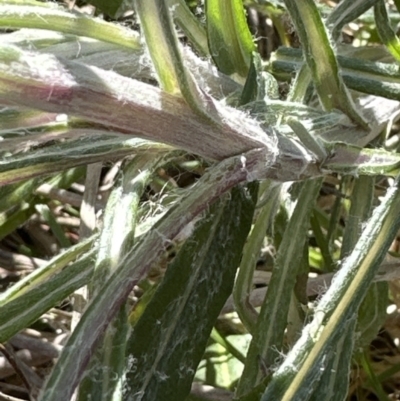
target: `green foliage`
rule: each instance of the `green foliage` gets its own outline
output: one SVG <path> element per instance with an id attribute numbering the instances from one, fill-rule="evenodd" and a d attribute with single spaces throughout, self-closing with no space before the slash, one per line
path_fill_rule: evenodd
<path id="1" fill-rule="evenodd" d="M 229 75 L 235 73 L 245 77 L 248 72 L 250 64 L 250 57 L 253 50 L 254 46 L 245 18 L 243 6 L 241 0 L 234 0 L 227 3 L 221 0 L 206 0 L 205 5 L 206 9 L 208 41 L 211 54 L 219 70 Z"/>
<path id="2" fill-rule="evenodd" d="M 89 3 L 93 5 L 99 10 L 112 17 L 115 17 L 122 4 L 124 3 L 124 0 L 90 0 Z"/>
<path id="3" fill-rule="evenodd" d="M 43 261 L 36 269 L 0 294 L 0 342 L 6 342 L 66 299 L 73 296 L 71 334 L 40 392 L 39 401 L 69 401 L 76 391 L 78 400 L 114 401 L 206 399 L 192 388 L 193 380 L 225 389 L 224 395 L 242 401 L 347 399 L 354 362 L 360 363 L 377 397 L 388 398 L 368 354 L 370 345 L 386 318 L 389 292 L 386 281 L 392 277 L 382 269 L 400 227 L 399 134 L 394 129 L 400 99 L 399 42 L 391 23 L 399 21 L 398 10 L 382 1 L 342 1 L 332 8 L 314 1 L 223 1 L 187 2 L 183 0 L 89 1 L 94 17 L 78 8 L 85 2 L 78 2 L 75 10 L 50 2 L 2 0 L 0 4 L 0 147 L 0 239 L 5 246 L 17 238 L 17 252 Z M 273 25 L 282 46 L 265 53 L 251 34 L 259 35 L 252 19 L 256 15 Z M 38 221 L 53 245 L 41 250 L 42 240 L 29 242 L 15 234 Z M 373 47 L 360 44 L 362 33 L 372 32 L 374 23 L 380 42 Z M 341 41 L 354 23 L 361 28 L 350 45 Z M 314 290 L 312 273 L 325 280 Z M 79 229 L 67 225 L 79 217 Z M 266 269 L 256 268 L 262 259 Z M 329 189 L 329 203 L 323 204 Z"/>
<path id="4" fill-rule="evenodd" d="M 143 393 L 143 401 L 162 398 L 166 400 L 185 399 L 190 392 L 190 386 L 210 335 L 211 330 L 220 311 L 232 290 L 236 269 L 240 259 L 241 251 L 251 225 L 255 199 L 245 194 L 244 189 L 233 189 L 231 199 L 211 207 L 208 214 L 196 228 L 190 239 L 187 240 L 170 266 L 161 284 L 141 317 L 134 327 L 133 332 L 128 340 L 126 352 L 132 366 L 127 374 L 127 384 L 133 393 Z M 222 242 L 232 252 L 220 252 Z"/>

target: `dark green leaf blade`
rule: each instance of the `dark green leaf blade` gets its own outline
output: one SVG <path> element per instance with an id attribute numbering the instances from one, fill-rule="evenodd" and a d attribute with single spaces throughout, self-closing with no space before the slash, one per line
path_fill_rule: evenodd
<path id="1" fill-rule="evenodd" d="M 209 46 L 211 54 L 216 64 L 221 71 L 228 75 L 236 73 L 243 77 L 247 76 L 251 61 L 251 54 L 255 49 L 251 34 L 248 28 L 243 7 L 243 2 L 240 0 L 233 0 L 228 2 L 219 0 L 206 0 L 207 30 Z"/>
<path id="2" fill-rule="evenodd" d="M 211 208 L 210 213 L 199 223 L 193 235 L 184 245 L 174 261 L 168 269 L 164 279 L 134 330 L 128 342 L 127 351 L 128 363 L 127 386 L 130 390 L 124 399 L 132 400 L 140 393 L 142 401 L 159 399 L 175 401 L 184 400 L 189 393 L 196 368 L 201 359 L 212 328 L 221 309 L 232 290 L 236 269 L 239 264 L 243 246 L 251 225 L 255 202 L 254 191 L 250 197 L 245 190 L 236 188 L 232 191 L 230 200 Z"/>

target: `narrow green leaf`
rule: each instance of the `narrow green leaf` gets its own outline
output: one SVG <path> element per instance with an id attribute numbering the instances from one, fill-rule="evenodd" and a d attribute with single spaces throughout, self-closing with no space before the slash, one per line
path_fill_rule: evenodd
<path id="1" fill-rule="evenodd" d="M 172 13 L 174 20 L 177 24 L 182 30 L 188 38 L 194 47 L 201 56 L 206 57 L 210 54 L 208 47 L 207 38 L 206 32 L 204 26 L 200 22 L 193 14 L 189 8 L 185 0 L 168 0 L 169 7 L 172 9 Z"/>
<path id="2" fill-rule="evenodd" d="M 113 158 L 126 156 L 142 149 L 150 150 L 154 146 L 162 151 L 163 147 L 166 150 L 171 148 L 161 144 L 152 144 L 145 140 L 141 140 L 136 138 L 127 139 L 119 137 L 108 137 L 104 135 L 103 136 L 82 138 L 76 141 L 68 141 L 26 153 L 4 157 L 0 162 L 0 184 L 6 184 L 23 180 L 29 178 L 48 174 L 76 166 L 80 166 L 99 161 L 104 161 L 105 157 Z"/>
<path id="3" fill-rule="evenodd" d="M 343 79 L 345 83 L 349 88 L 362 93 L 385 97 L 389 99 L 400 100 L 400 74 L 396 65 L 387 63 L 376 62 L 341 56 L 337 57 L 340 66 Z M 302 58 L 302 53 L 298 49 L 280 48 L 274 55 L 271 66 L 271 72 L 276 75 L 288 78 L 299 69 L 303 65 Z"/>
<path id="4" fill-rule="evenodd" d="M 235 73 L 243 77 L 247 76 L 251 61 L 251 55 L 255 48 L 251 34 L 248 28 L 243 5 L 242 0 L 232 0 L 228 2 L 221 0 L 206 0 L 207 35 L 211 54 L 218 68 L 224 73 L 230 75 Z"/>
<path id="5" fill-rule="evenodd" d="M 92 399 L 95 400 L 117 401 L 121 400 L 124 386 L 124 370 L 125 364 L 124 357 L 127 337 L 129 329 L 129 325 L 127 321 L 127 306 L 123 305 L 110 325 L 108 330 L 102 340 L 101 348 L 98 349 L 92 357 L 88 369 L 88 374 L 82 381 L 79 387 L 77 400 L 83 401 Z"/>
<path id="6" fill-rule="evenodd" d="M 343 241 L 341 251 L 341 257 L 343 258 L 351 253 L 361 234 L 363 226 L 371 215 L 371 213 L 374 195 L 374 185 L 375 181 L 374 177 L 364 176 L 360 176 L 354 180 L 354 184 L 350 199 L 351 204 L 343 236 Z"/>
<path id="7" fill-rule="evenodd" d="M 338 189 L 331 211 L 328 225 L 327 230 L 327 238 L 329 247 L 333 252 L 335 249 L 335 242 L 340 234 L 343 230 L 341 227 L 340 221 L 342 214 L 342 206 L 343 200 L 341 195 L 344 191 L 343 190 L 346 180 L 346 176 L 339 184 Z M 332 265 L 330 271 L 335 271 L 337 267 Z M 350 176 L 347 177 L 350 179 Z"/>
<path id="8" fill-rule="evenodd" d="M 356 336 L 360 339 L 366 338 L 368 342 L 372 339 L 367 336 L 363 337 L 371 326 L 375 328 L 373 334 L 378 334 L 375 330 L 379 330 L 379 325 L 375 326 L 377 309 L 382 310 L 376 305 L 383 305 L 376 296 L 378 294 L 370 289 L 360 308 L 358 315 L 358 320 L 353 318 L 350 323 L 341 334 L 341 338 L 337 339 L 337 350 L 341 351 L 327 355 L 328 362 L 311 398 L 311 401 L 316 401 L 326 396 L 330 399 L 340 401 L 344 401 L 347 396 L 351 365 L 352 358 Z M 374 191 L 374 179 L 367 176 L 362 176 L 356 179 L 351 196 L 351 205 L 348 218 L 344 232 L 341 253 L 342 258 L 346 257 L 353 249 L 362 232 L 362 227 L 370 217 Z M 350 181 L 345 179 L 344 187 Z M 371 285 L 376 288 L 376 283 Z M 365 309 L 362 313 L 363 305 Z M 360 334 L 365 329 L 365 333 Z"/>
<path id="9" fill-rule="evenodd" d="M 400 63 L 400 41 L 397 36 L 395 32 L 391 27 L 391 22 L 389 18 L 384 0 L 377 0 L 377 1 L 374 7 L 374 13 L 376 25 L 376 28 L 383 44 L 386 46 L 394 58 Z"/>
<path id="10" fill-rule="evenodd" d="M 212 330 L 210 338 L 225 348 L 226 351 L 233 355 L 236 359 L 244 364 L 245 362 L 246 357 L 245 356 L 240 350 L 236 348 L 234 344 L 233 344 L 225 337 L 214 327 Z"/>
<path id="11" fill-rule="evenodd" d="M 318 160 L 324 160 L 327 156 L 327 152 L 322 141 L 312 135 L 304 126 L 301 121 L 291 118 L 287 119 L 288 124 L 300 140 L 306 147 L 306 148 L 316 156 Z"/>
<path id="12" fill-rule="evenodd" d="M 328 356 L 327 354 L 327 362 L 323 373 L 312 392 L 312 395 L 309 401 L 318 401 L 325 399 L 331 401 L 343 401 L 347 400 L 350 377 L 355 339 L 355 327 L 356 321 L 354 318 L 342 334 L 341 338 L 337 342 L 336 346 Z"/>
<path id="13" fill-rule="evenodd" d="M 250 103 L 250 106 L 255 103 L 265 104 L 269 100 L 279 99 L 279 86 L 277 80 L 272 75 L 264 70 L 263 63 L 261 57 L 257 52 L 253 52 L 252 55 L 251 65 L 241 95 L 239 103 L 242 106 Z"/>
<path id="14" fill-rule="evenodd" d="M 329 150 L 329 156 L 322 164 L 321 168 L 327 171 L 332 171 L 339 172 L 343 174 L 360 175 L 358 174 L 373 175 L 381 174 L 386 175 L 395 175 L 400 167 L 400 154 L 396 153 L 391 153 L 383 150 L 375 149 L 362 149 L 356 146 L 349 145 L 342 143 L 325 144 Z"/>
<path id="15" fill-rule="evenodd" d="M 261 57 L 254 52 L 252 60 L 247 76 L 245 84 L 242 91 L 240 101 L 240 105 L 246 105 L 246 104 L 256 100 L 258 96 L 259 88 L 258 84 L 258 80 L 260 73 L 259 66 L 257 65 L 261 61 L 256 59 L 258 55 L 258 59 Z"/>
<path id="16" fill-rule="evenodd" d="M 361 352 L 361 364 L 370 382 L 375 393 L 378 397 L 380 401 L 390 401 L 390 399 L 387 394 L 387 393 L 382 386 L 382 384 L 379 380 L 375 373 L 368 355 L 368 351 Z"/>
<path id="17" fill-rule="evenodd" d="M 319 223 L 319 224 L 323 229 L 327 231 L 327 239 L 332 242 L 332 236 L 335 240 L 336 238 L 335 234 L 336 235 L 340 237 L 344 236 L 343 235 L 343 227 L 339 226 L 337 226 L 337 222 L 338 220 L 335 215 L 334 217 L 334 221 L 335 219 L 336 223 L 331 223 L 330 217 L 326 212 L 322 211 L 319 207 L 315 207 L 314 212 L 314 213 L 318 219 Z M 340 193 L 341 189 L 339 186 L 338 192 L 336 198 L 340 198 Z"/>
<path id="18" fill-rule="evenodd" d="M 289 102 L 297 102 L 307 104 L 309 103 L 309 99 L 313 92 L 313 88 L 310 71 L 305 62 L 299 69 L 296 74 L 295 78 L 290 89 L 287 100 Z"/>
<path id="19" fill-rule="evenodd" d="M 328 33 L 321 18 L 314 0 L 304 0 L 300 2 L 293 0 L 285 0 L 285 4 L 290 14 L 299 36 L 303 47 L 305 60 L 311 72 L 314 85 L 323 106 L 328 111 L 334 109 L 342 110 L 346 114 L 353 120 L 363 127 L 367 127 L 367 123 L 357 110 L 344 84 L 340 74 L 339 67 L 334 50 L 330 42 Z"/>
<path id="20" fill-rule="evenodd" d="M 400 177 L 397 177 L 393 186 L 389 188 L 385 197 L 375 210 L 360 238 L 352 254 L 345 259 L 340 270 L 332 282 L 331 286 L 321 299 L 315 310 L 314 318 L 310 324 L 305 327 L 300 338 L 279 368 L 274 374 L 271 382 L 261 400 L 278 399 L 282 401 L 298 401 L 306 399 L 310 394 L 310 390 L 321 376 L 325 369 L 326 357 L 335 351 L 342 333 L 348 328 L 355 316 L 365 294 L 368 289 L 400 226 L 400 217 L 398 213 L 400 205 Z"/>
<path id="21" fill-rule="evenodd" d="M 309 180 L 304 183 L 291 218 L 287 226 L 278 250 L 272 275 L 268 288 L 265 300 L 262 306 L 248 354 L 243 374 L 237 389 L 237 396 L 241 396 L 251 391 L 252 388 L 260 383 L 265 373 L 262 368 L 264 366 L 268 369 L 275 364 L 283 343 L 283 337 L 287 324 L 287 318 L 290 302 L 303 252 L 310 216 L 322 182 L 319 178 L 318 180 Z"/>
<path id="22" fill-rule="evenodd" d="M 202 356 L 213 325 L 232 289 L 235 272 L 240 260 L 241 252 L 251 224 L 255 201 L 241 189 L 234 189 L 229 201 L 211 208 L 210 212 L 198 225 L 192 237 L 187 240 L 169 268 L 162 282 L 133 331 L 127 345 L 128 367 L 127 377 L 129 393 L 125 395 L 125 400 L 134 400 L 136 395 L 140 393 L 142 401 L 161 399 L 166 400 L 183 401 L 188 395 L 197 366 Z"/>
<path id="23" fill-rule="evenodd" d="M 394 375 L 400 371 L 400 363 L 396 363 L 389 368 L 384 370 L 384 371 L 377 376 L 378 380 L 382 382 L 386 380 L 388 380 L 394 376 L 392 375 Z"/>
<path id="24" fill-rule="evenodd" d="M 59 273 L 71 262 L 85 252 L 89 251 L 91 247 L 93 247 L 97 236 L 85 240 L 75 245 L 56 256 L 43 266 L 35 270 L 31 273 L 20 280 L 1 294 L 0 295 L 0 307 L 9 302 L 19 297 L 24 298 L 21 296 L 26 293 L 48 281 L 50 277 Z"/>
<path id="25" fill-rule="evenodd" d="M 14 28 L 24 28 L 43 29 L 48 30 L 50 20 L 52 30 L 75 35 L 90 37 L 131 49 L 136 49 L 140 48 L 139 35 L 135 31 L 127 29 L 119 25 L 109 23 L 101 19 L 90 17 L 84 14 L 68 12 L 64 8 L 58 7 L 39 7 L 27 5 L 0 5 L 0 26 L 7 29 Z"/>
<path id="26" fill-rule="evenodd" d="M 30 203 L 24 202 L 19 205 L 15 210 L 11 210 L 0 214 L 0 239 L 4 238 L 26 222 L 35 212 L 35 204 L 41 201 L 36 197 L 33 199 L 31 199 Z"/>
<path id="27" fill-rule="evenodd" d="M 371 213 L 374 196 L 375 186 L 375 178 L 367 176 L 360 176 L 355 182 L 351 197 L 351 205 L 344 233 L 341 253 L 342 257 L 346 257 L 352 250 L 361 234 L 363 226 L 369 218 Z M 375 338 L 386 318 L 386 309 L 388 302 L 388 285 L 384 282 L 372 283 L 359 309 L 356 329 L 357 335 L 357 347 L 367 347 L 374 338 Z"/>
<path id="28" fill-rule="evenodd" d="M 8 185 L 0 185 L 0 213 L 3 212 L 19 203 L 23 199 L 27 199 L 27 196 L 32 194 L 34 190 L 38 187 L 41 181 L 37 179 L 32 179 L 21 182 Z M 0 216 L 0 225 L 2 221 Z"/>
<path id="29" fill-rule="evenodd" d="M 334 40 L 338 40 L 340 36 L 342 28 L 347 24 L 355 20 L 373 6 L 379 0 L 341 0 L 329 15 L 326 21 L 327 27 L 331 30 Z"/>
<path id="30" fill-rule="evenodd" d="M 210 122 L 214 120 L 219 121 L 218 114 L 212 101 L 205 93 L 201 91 L 190 72 L 184 65 L 180 50 L 179 45 L 168 6 L 166 0 L 135 0 L 136 7 L 149 51 L 160 82 L 161 88 L 167 92 L 176 95 L 181 93 L 188 104 L 195 112 Z"/>
<path id="31" fill-rule="evenodd" d="M 99 248 L 93 277 L 89 286 L 91 299 L 100 291 L 103 284 L 115 270 L 119 263 L 134 244 L 135 227 L 138 219 L 138 213 L 139 201 L 146 186 L 152 175 L 159 165 L 166 162 L 166 158 L 156 158 L 150 154 L 143 154 L 133 159 L 125 169 L 122 181 L 112 192 L 107 203 L 103 222 L 103 226 L 99 242 Z M 105 334 L 102 345 L 97 349 L 91 359 L 88 376 L 86 375 L 79 388 L 79 400 L 94 399 L 100 401 L 118 401 L 122 396 L 125 362 L 124 358 L 127 335 L 129 330 L 129 325 L 126 304 L 120 310 L 116 317 L 110 324 Z"/>
<path id="32" fill-rule="evenodd" d="M 279 197 L 281 190 L 281 186 L 275 184 L 270 181 L 267 181 L 260 185 L 260 191 L 264 204 L 261 210 L 258 214 L 250 235 L 245 245 L 242 258 L 236 280 L 233 292 L 233 297 L 236 310 L 242 322 L 250 333 L 254 332 L 255 327 L 258 316 L 257 312 L 250 302 L 250 294 L 253 287 L 253 274 L 265 237 L 268 228 L 271 224 L 279 206 Z"/>
<path id="33" fill-rule="evenodd" d="M 161 88 L 169 93 L 176 94 L 180 92 L 180 73 L 187 74 L 183 67 L 177 41 L 168 7 L 165 1 L 149 0 L 151 1 L 136 0 L 135 7 L 140 19 L 141 25 L 151 57 L 159 79 Z"/>
<path id="34" fill-rule="evenodd" d="M 0 133 L 3 138 L 7 138 L 7 134 L 10 134 L 10 136 L 14 136 L 15 134 L 14 130 L 17 130 L 21 128 L 34 127 L 41 124 L 47 124 L 50 122 L 55 120 L 55 115 L 51 113 L 45 113 L 35 110 L 25 110 L 8 108 L 4 108 L 0 110 Z M 20 43 L 18 43 L 19 46 L 24 46 Z"/>
<path id="35" fill-rule="evenodd" d="M 213 329 L 209 343 L 205 350 L 204 355 L 197 369 L 195 378 L 192 387 L 196 386 L 196 382 L 205 383 L 216 388 L 226 389 L 234 387 L 240 377 L 243 366 L 243 364 L 226 349 L 226 341 L 236 349 L 236 354 L 240 352 L 241 355 L 245 355 L 251 338 L 249 334 L 226 335 L 223 341 L 217 341 L 214 336 L 215 330 Z M 233 393 L 226 392 L 227 396 L 229 393 L 229 400 L 233 399 Z M 218 393 L 211 398 L 220 400 Z M 222 392 L 219 396 L 223 397 Z M 184 400 L 189 401 L 190 398 Z"/>
<path id="36" fill-rule="evenodd" d="M 63 300 L 74 291 L 84 285 L 87 284 L 92 273 L 93 262 L 92 259 L 95 254 L 95 250 L 92 250 L 75 262 L 52 276 L 44 282 L 32 287 L 28 285 L 22 296 L 19 296 L 0 306 L 0 342 L 4 342 L 21 330 L 27 327 L 38 319 L 43 314 Z"/>
<path id="37" fill-rule="evenodd" d="M 389 301 L 389 291 L 387 282 L 380 282 L 376 283 L 372 283 L 360 307 L 358 315 L 357 328 L 356 327 L 357 338 L 356 345 L 359 347 L 368 347 L 372 341 L 376 338 L 380 330 L 387 318 L 387 308 Z"/>
<path id="38" fill-rule="evenodd" d="M 330 249 L 328 238 L 323 232 L 324 225 L 321 221 L 318 214 L 315 209 L 310 221 L 311 227 L 313 231 L 318 248 L 320 249 L 322 258 L 323 258 L 324 266 L 323 271 L 330 271 L 333 269 L 334 265 L 333 259 L 331 254 Z"/>

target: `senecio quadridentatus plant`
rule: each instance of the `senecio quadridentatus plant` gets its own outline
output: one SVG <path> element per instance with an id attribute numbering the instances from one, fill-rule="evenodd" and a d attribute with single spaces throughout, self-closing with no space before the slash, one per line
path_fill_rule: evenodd
<path id="1" fill-rule="evenodd" d="M 302 47 L 298 48 L 280 47 L 267 63 L 260 58 L 248 28 L 242 0 L 204 0 L 204 21 L 200 21 L 182 0 L 137 0 L 133 2 L 91 2 L 113 15 L 132 6 L 140 23 L 140 34 L 132 29 L 70 10 L 50 2 L 5 0 L 0 2 L 1 43 L 0 48 L 0 117 L 1 141 L 0 180 L 3 190 L 2 212 L 11 206 L 17 192 L 22 197 L 38 188 L 49 175 L 96 164 L 129 156 L 122 178 L 108 200 L 101 232 L 88 231 L 80 243 L 66 250 L 0 296 L 0 340 L 5 341 L 78 289 L 87 285 L 89 293 L 85 308 L 38 398 L 42 401 L 70 400 L 75 391 L 79 400 L 185 400 L 189 396 L 191 385 L 214 324 L 230 293 L 240 319 L 253 337 L 234 396 L 237 400 L 345 400 L 357 332 L 358 311 L 400 226 L 399 180 L 395 178 L 378 206 L 372 212 L 373 176 L 397 177 L 400 157 L 394 150 L 367 148 L 397 117 L 400 97 L 400 47 L 383 0 L 344 0 L 332 9 L 321 8 L 314 0 L 270 2 L 278 9 L 287 11 Z M 284 357 L 284 337 L 290 330 L 288 314 L 293 311 L 294 289 L 302 263 L 311 214 L 324 177 L 332 173 L 356 178 L 351 213 L 359 219 L 346 227 L 339 267 L 330 287 L 314 306 L 312 317 L 300 327 Z M 157 169 L 185 152 L 204 159 L 210 166 L 194 186 L 143 229 L 139 223 L 140 196 Z M 260 252 L 266 231 L 278 211 L 281 198 L 291 182 L 297 182 L 297 194 L 291 203 L 264 303 L 259 312 L 248 302 L 256 255 Z M 126 301 L 134 286 L 144 278 L 170 242 L 192 223 L 186 239 L 141 318 L 132 325 Z M 355 48 L 341 44 L 342 27 L 367 13 L 373 14 L 382 45 L 374 49 L 383 61 L 371 61 Z M 279 82 L 291 80 L 287 96 L 280 94 Z M 244 2 L 262 9 L 266 1 Z M 186 39 L 178 41 L 177 26 Z"/>

